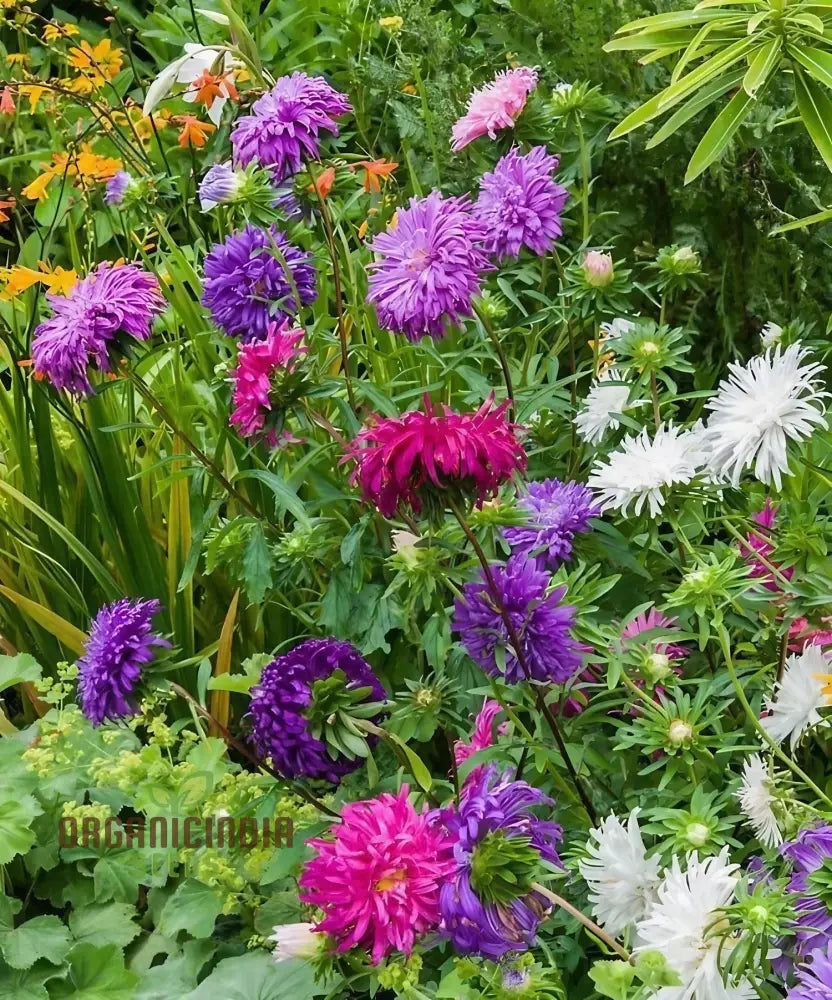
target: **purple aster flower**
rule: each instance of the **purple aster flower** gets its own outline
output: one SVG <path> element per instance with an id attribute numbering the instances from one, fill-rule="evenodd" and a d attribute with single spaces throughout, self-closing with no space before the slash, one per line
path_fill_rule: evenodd
<path id="1" fill-rule="evenodd" d="M 210 311 L 214 322 L 230 336 L 240 335 L 244 342 L 263 339 L 274 321 L 293 318 L 300 308 L 316 298 L 316 272 L 310 256 L 291 243 L 284 234 L 273 226 L 266 230 L 249 225 L 241 231 L 230 236 L 221 244 L 215 245 L 205 259 L 203 303 Z M 300 300 L 300 306 L 295 300 L 295 290 Z M 291 277 L 291 283 L 287 278 L 286 269 Z"/>
<path id="2" fill-rule="evenodd" d="M 88 395 L 93 392 L 86 370 L 91 364 L 101 371 L 111 371 L 110 349 L 122 334 L 141 340 L 150 338 L 153 318 L 163 310 L 164 304 L 156 277 L 134 264 L 115 265 L 104 261 L 83 279 L 75 284 L 66 296 L 46 295 L 54 314 L 35 330 L 31 350 L 35 373 L 48 378 L 56 387 L 78 395 Z"/>
<path id="3" fill-rule="evenodd" d="M 477 953 L 495 961 L 508 952 L 526 950 L 533 945 L 540 921 L 548 909 L 547 902 L 531 889 L 540 860 L 561 864 L 555 849 L 563 834 L 559 824 L 537 818 L 531 810 L 538 805 L 552 806 L 552 802 L 544 793 L 522 781 L 512 781 L 509 771 L 499 776 L 495 765 L 488 765 L 476 780 L 466 785 L 458 809 L 438 813 L 439 819 L 454 839 L 455 875 L 444 881 L 440 890 L 440 932 L 450 939 L 456 951 L 462 954 Z M 510 876 L 501 884 L 500 873 Z"/>
<path id="4" fill-rule="evenodd" d="M 107 720 L 115 720 L 136 714 L 135 691 L 144 667 L 156 658 L 155 647 L 170 648 L 170 643 L 152 630 L 152 619 L 160 610 L 159 600 L 133 600 L 124 598 L 101 608 L 92 622 L 83 655 L 79 660 L 78 695 L 83 712 L 95 727 Z"/>
<path id="5" fill-rule="evenodd" d="M 544 146 L 536 146 L 527 155 L 520 155 L 515 148 L 499 160 L 493 172 L 487 173 L 482 177 L 480 194 L 473 210 L 474 216 L 482 222 L 486 230 L 486 248 L 499 259 L 517 258 L 524 246 L 541 257 L 551 250 L 562 231 L 560 216 L 568 195 L 566 189 L 554 181 L 552 176 L 558 165 L 558 158 L 548 154 Z"/>
<path id="6" fill-rule="evenodd" d="M 832 936 L 832 914 L 822 897 L 823 891 L 821 886 L 815 886 L 813 876 L 820 868 L 828 869 L 832 875 L 832 825 L 828 825 L 800 831 L 795 840 L 782 846 L 781 853 L 793 862 L 793 873 L 786 890 L 799 895 L 794 904 L 797 917 L 794 927 L 797 954 L 804 957 L 816 949 L 824 947 Z"/>
<path id="7" fill-rule="evenodd" d="M 347 97 L 333 88 L 322 77 L 310 77 L 301 71 L 279 78 L 271 91 L 253 103 L 251 115 L 238 119 L 231 136 L 236 162 L 241 165 L 257 162 L 272 169 L 273 179 L 278 182 L 298 172 L 306 159 L 318 159 L 321 131 L 338 135 L 338 126 L 334 118 L 352 111 Z"/>
<path id="8" fill-rule="evenodd" d="M 371 688 L 364 702 L 384 701 L 387 695 L 369 665 L 350 643 L 329 638 L 307 640 L 273 661 L 264 668 L 259 684 L 252 691 L 250 714 L 252 722 L 252 738 L 258 752 L 264 757 L 270 757 L 279 773 L 290 778 L 302 777 L 325 780 L 334 784 L 361 764 L 361 758 L 349 759 L 342 754 L 333 759 L 326 744 L 312 734 L 309 716 L 313 707 L 316 682 L 328 679 L 337 671 L 342 671 L 348 689 Z"/>
<path id="9" fill-rule="evenodd" d="M 379 257 L 368 266 L 370 270 L 368 301 L 375 304 L 380 325 L 385 329 L 403 333 L 414 342 L 429 334 L 436 339 L 442 336 L 448 323 L 459 324 L 461 317 L 472 315 L 472 298 L 480 293 L 482 274 L 492 269 L 482 244 L 486 237 L 485 227 L 473 217 L 466 197 L 445 199 L 435 190 L 424 199 L 411 198 L 409 207 L 398 212 L 396 226 L 377 236 L 370 247 Z"/>
<path id="10" fill-rule="evenodd" d="M 560 587 L 547 594 L 549 575 L 537 567 L 535 560 L 519 555 L 510 558 L 505 566 L 491 565 L 491 574 L 503 608 L 507 613 L 522 649 L 532 680 L 541 683 L 564 683 L 580 670 L 582 647 L 571 637 L 570 630 L 574 622 L 575 608 L 561 603 L 567 588 Z M 452 629 L 460 634 L 462 643 L 469 656 L 490 676 L 504 679 L 507 683 L 517 683 L 528 679 L 512 648 L 510 635 L 503 617 L 496 605 L 487 581 L 483 573 L 480 580 L 466 584 L 455 605 Z M 504 657 L 505 669 L 500 666 Z"/>
<path id="11" fill-rule="evenodd" d="M 589 520 L 598 515 L 600 508 L 594 501 L 593 493 L 585 486 L 576 482 L 564 483 L 556 479 L 528 483 L 528 493 L 518 499 L 518 508 L 528 515 L 528 525 L 507 528 L 502 532 L 514 553 L 537 557 L 540 566 L 554 570 L 560 563 L 569 559 L 572 552 L 572 543 L 575 533 L 589 531 Z"/>
<path id="12" fill-rule="evenodd" d="M 824 948 L 820 948 L 812 952 L 812 959 L 810 964 L 804 967 L 798 972 L 796 985 L 789 990 L 785 1000 L 830 1000 L 832 996 L 832 942 Z"/>
<path id="13" fill-rule="evenodd" d="M 240 189 L 240 177 L 230 163 L 220 163 L 212 166 L 207 172 L 200 183 L 199 192 L 200 205 L 203 212 L 211 210 L 219 204 L 225 204 L 234 200 Z"/>
<path id="14" fill-rule="evenodd" d="M 106 184 L 104 202 L 109 205 L 120 205 L 124 199 L 127 189 L 132 182 L 132 177 L 127 171 L 119 171 L 107 180 Z"/>

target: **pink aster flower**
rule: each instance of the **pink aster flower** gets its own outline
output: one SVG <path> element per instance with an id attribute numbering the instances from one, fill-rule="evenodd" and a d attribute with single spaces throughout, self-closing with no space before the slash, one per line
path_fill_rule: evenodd
<path id="1" fill-rule="evenodd" d="M 454 124 L 452 131 L 452 149 L 457 152 L 479 137 L 487 134 L 493 141 L 498 130 L 513 127 L 516 119 L 524 108 L 529 94 L 537 87 L 538 75 L 536 70 L 528 67 L 519 67 L 498 73 L 493 80 L 473 93 L 470 98 L 465 115 Z"/>
<path id="2" fill-rule="evenodd" d="M 676 618 L 663 615 L 655 608 L 651 608 L 648 612 L 639 614 L 622 629 L 621 635 L 623 639 L 634 639 L 644 632 L 655 629 L 661 629 L 666 632 L 679 631 Z M 688 649 L 681 645 L 657 641 L 654 645 L 654 652 L 672 659 L 682 659 L 689 655 Z"/>
<path id="3" fill-rule="evenodd" d="M 231 424 L 237 425 L 241 436 L 248 438 L 261 434 L 264 430 L 267 418 L 273 409 L 285 403 L 281 398 L 280 385 L 281 377 L 290 376 L 294 371 L 298 361 L 307 350 L 306 346 L 298 346 L 305 333 L 300 329 L 288 329 L 288 320 L 280 324 L 271 322 L 265 339 L 261 341 L 252 341 L 242 345 L 239 354 L 237 367 L 233 373 L 234 388 L 233 395 L 234 409 L 230 418 Z M 276 444 L 277 438 L 273 431 L 267 434 L 272 444 Z"/>
<path id="4" fill-rule="evenodd" d="M 788 649 L 793 652 L 802 653 L 807 645 L 817 645 L 824 647 L 832 646 L 832 628 L 823 628 L 812 625 L 806 617 L 799 617 L 792 622 L 789 628 L 789 642 Z M 832 617 L 824 616 L 819 619 L 823 625 L 832 626 Z"/>
<path id="5" fill-rule="evenodd" d="M 747 534 L 745 543 L 740 545 L 740 552 L 743 558 L 751 566 L 749 576 L 760 581 L 766 590 L 777 593 L 782 590 L 780 583 L 768 566 L 774 566 L 785 579 L 792 579 L 793 568 L 782 568 L 771 560 L 777 546 L 770 539 L 774 528 L 778 509 L 770 497 L 767 497 L 763 509 L 753 515 L 752 519 L 758 527 Z"/>
<path id="6" fill-rule="evenodd" d="M 438 927 L 440 886 L 455 869 L 452 852 L 453 840 L 433 819 L 427 808 L 418 814 L 408 799 L 408 785 L 404 785 L 397 795 L 383 793 L 375 799 L 348 804 L 343 809 L 340 823 L 332 828 L 333 839 L 313 839 L 308 842 L 318 853 L 307 863 L 299 881 L 302 902 L 318 907 L 325 915 L 315 929 L 334 938 L 340 953 L 359 946 L 368 950 L 375 965 L 394 949 L 409 954 L 418 938 Z"/>
<path id="7" fill-rule="evenodd" d="M 472 755 L 493 745 L 495 741 L 494 730 L 494 721 L 503 709 L 498 702 L 486 698 L 481 709 L 476 718 L 470 744 L 458 739 L 454 745 L 454 753 L 455 763 L 459 766 Z M 502 735 L 507 731 L 508 723 L 502 723 L 496 730 L 498 735 Z"/>
<path id="8" fill-rule="evenodd" d="M 374 504 L 385 517 L 393 517 L 399 505 L 408 505 L 418 514 L 425 506 L 445 508 L 440 495 L 445 490 L 480 502 L 487 499 L 517 471 L 525 468 L 526 456 L 517 435 L 518 426 L 505 419 L 506 402 L 494 408 L 491 395 L 475 413 L 458 414 L 443 404 L 434 407 L 426 396 L 426 412 L 410 411 L 397 418 L 376 418 L 358 434 L 345 460 L 354 460 L 356 465 L 351 481 L 360 484 L 365 501 Z"/>

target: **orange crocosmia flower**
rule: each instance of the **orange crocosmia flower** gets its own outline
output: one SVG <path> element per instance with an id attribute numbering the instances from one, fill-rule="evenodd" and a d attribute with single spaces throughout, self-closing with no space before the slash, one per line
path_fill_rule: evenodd
<path id="1" fill-rule="evenodd" d="M 401 92 L 413 96 L 417 95 L 418 91 L 415 85 L 411 83 L 407 83 L 401 87 Z"/>
<path id="2" fill-rule="evenodd" d="M 78 274 L 72 269 L 68 270 L 58 266 L 54 270 L 50 270 L 49 265 L 40 261 L 39 266 L 43 273 L 40 276 L 40 281 L 47 289 L 51 294 L 66 295 L 72 289 L 78 280 Z"/>
<path id="3" fill-rule="evenodd" d="M 93 47 L 88 41 L 84 40 L 76 47 L 70 49 L 68 61 L 71 66 L 89 78 L 95 85 L 99 85 L 105 81 L 113 79 L 121 70 L 123 63 L 123 54 L 121 49 L 113 48 L 110 39 L 103 39 Z"/>
<path id="4" fill-rule="evenodd" d="M 47 189 L 50 182 L 55 175 L 51 171 L 47 171 L 39 175 L 39 176 L 22 190 L 22 194 L 27 198 L 43 201 L 47 198 Z"/>
<path id="5" fill-rule="evenodd" d="M 195 101 L 204 105 L 209 110 L 216 98 L 227 98 L 238 101 L 239 97 L 233 81 L 233 75 L 225 76 L 221 74 L 212 74 L 207 69 L 191 83 L 190 89 L 195 92 Z"/>
<path id="6" fill-rule="evenodd" d="M 15 266 L 4 270 L 2 277 L 5 284 L 2 294 L 3 299 L 13 298 L 30 288 L 41 280 L 41 276 L 39 272 L 24 266 Z"/>
<path id="7" fill-rule="evenodd" d="M 122 168 L 122 162 L 119 158 L 100 156 L 87 149 L 83 149 L 78 155 L 75 162 L 75 172 L 84 179 L 94 181 L 101 181 L 109 179 Z"/>
<path id="8" fill-rule="evenodd" d="M 10 53 L 6 55 L 6 64 L 11 67 L 16 66 L 23 66 L 30 61 L 28 53 Z"/>
<path id="9" fill-rule="evenodd" d="M 50 93 L 50 88 L 35 84 L 23 84 L 17 87 L 19 95 L 29 98 L 29 108 L 31 112 L 36 112 L 41 99 L 44 94 Z"/>
<path id="10" fill-rule="evenodd" d="M 190 145 L 197 148 L 204 147 L 210 133 L 216 130 L 216 125 L 201 121 L 194 116 L 184 115 L 182 116 L 175 116 L 173 120 L 179 123 L 183 126 L 178 138 L 179 145 L 183 147 Z"/>
<path id="11" fill-rule="evenodd" d="M 15 105 L 10 88 L 6 85 L 0 95 L 0 114 L 14 114 L 15 110 Z"/>
<path id="12" fill-rule="evenodd" d="M 385 178 L 392 174 L 397 168 L 399 164 L 395 162 L 380 159 L 372 161 L 360 161 L 354 165 L 365 169 L 364 186 L 364 191 L 379 193 L 381 189 L 380 186 L 380 179 Z"/>
<path id="13" fill-rule="evenodd" d="M 327 198 L 333 187 L 336 174 L 334 167 L 329 167 L 325 169 L 315 178 L 314 183 L 307 186 L 307 190 L 311 192 L 317 192 L 321 198 Z"/>
<path id="14" fill-rule="evenodd" d="M 78 27 L 72 23 L 58 24 L 50 23 L 45 26 L 43 33 L 44 42 L 51 43 L 62 37 L 67 38 L 80 34 Z"/>
<path id="15" fill-rule="evenodd" d="M 7 200 L 0 200 L 0 223 L 4 223 L 9 221 L 10 217 L 7 210 L 13 208 L 15 204 L 15 199 L 12 198 Z"/>

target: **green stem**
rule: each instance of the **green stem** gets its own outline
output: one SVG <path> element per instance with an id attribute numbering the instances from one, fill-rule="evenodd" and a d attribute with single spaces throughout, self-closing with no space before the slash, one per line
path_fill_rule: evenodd
<path id="1" fill-rule="evenodd" d="M 590 234 L 589 210 L 590 157 L 579 115 L 575 116 L 577 134 L 579 143 L 579 149 L 582 184 L 581 202 L 582 206 L 582 242 L 588 242 Z"/>
<path id="2" fill-rule="evenodd" d="M 576 919 L 588 930 L 602 941 L 625 961 L 630 963 L 632 955 L 590 918 L 559 895 L 538 883 L 534 883 L 532 889 L 542 895 L 554 905 L 564 910 Z"/>
<path id="3" fill-rule="evenodd" d="M 510 422 L 514 420 L 514 390 L 507 358 L 494 328 L 490 321 L 485 315 L 479 305 L 474 303 L 474 311 L 490 338 L 497 354 L 502 371 L 509 404 L 508 414 Z"/>

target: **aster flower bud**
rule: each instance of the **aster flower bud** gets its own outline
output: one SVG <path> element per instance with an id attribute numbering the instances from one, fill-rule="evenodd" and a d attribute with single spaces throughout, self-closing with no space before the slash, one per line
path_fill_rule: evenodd
<path id="1" fill-rule="evenodd" d="M 266 939 L 275 944 L 273 955 L 275 962 L 281 962 L 285 960 L 294 958 L 309 959 L 316 957 L 321 951 L 326 941 L 325 935 L 316 933 L 311 923 L 298 922 L 293 924 L 274 926 L 272 935 Z"/>
<path id="2" fill-rule="evenodd" d="M 694 731 L 690 724 L 681 718 L 673 719 L 668 728 L 668 740 L 675 746 L 679 746 L 689 743 L 693 737 Z"/>
<path id="3" fill-rule="evenodd" d="M 582 266 L 583 275 L 588 285 L 594 288 L 603 288 L 609 286 L 614 279 L 614 266 L 612 256 L 595 250 L 586 251 Z"/>
<path id="4" fill-rule="evenodd" d="M 199 191 L 200 206 L 203 212 L 208 211 L 220 204 L 226 204 L 232 202 L 236 199 L 241 186 L 241 175 L 234 170 L 230 162 L 214 164 L 204 176 L 200 184 Z"/>

